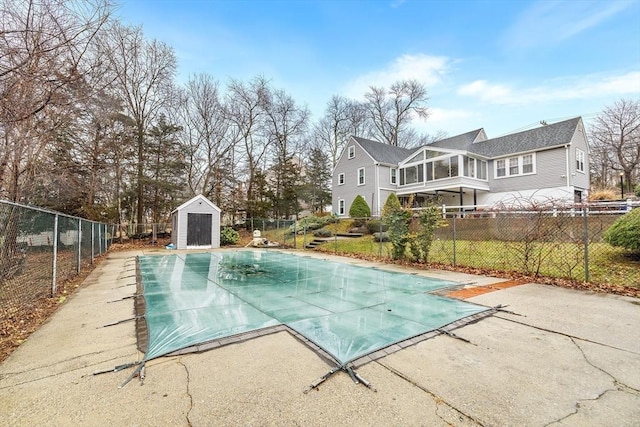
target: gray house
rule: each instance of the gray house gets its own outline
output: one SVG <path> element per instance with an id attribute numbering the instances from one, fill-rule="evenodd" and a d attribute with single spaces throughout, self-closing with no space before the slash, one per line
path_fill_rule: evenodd
<path id="1" fill-rule="evenodd" d="M 172 232 L 171 239 L 176 249 L 209 248 L 216 248 L 220 247 L 220 214 L 221 210 L 214 204 L 202 195 L 198 195 L 177 208 L 171 213 L 172 217 Z"/>
<path id="2" fill-rule="evenodd" d="M 513 207 L 536 204 L 565 204 L 585 200 L 589 185 L 589 150 L 582 118 L 578 117 L 572 119 L 488 140 L 484 130 L 480 129 L 437 141 L 431 144 L 413 149 L 400 148 L 357 137 L 350 138 L 333 171 L 332 198 L 333 211 L 341 216 L 347 216 L 352 202 L 357 195 L 363 196 L 371 208 L 372 215 L 379 215 L 388 195 L 394 191 L 402 200 L 412 196 L 418 205 L 431 199 L 450 206 L 462 206 L 469 210 L 478 207 Z"/>

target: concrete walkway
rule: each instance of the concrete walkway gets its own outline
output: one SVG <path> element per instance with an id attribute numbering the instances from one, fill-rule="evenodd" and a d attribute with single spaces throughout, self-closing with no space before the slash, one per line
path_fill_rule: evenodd
<path id="1" fill-rule="evenodd" d="M 468 299 L 473 302 L 490 306 L 505 305 L 512 313 L 503 312 L 455 330 L 471 344 L 446 336 L 437 336 L 360 367 L 357 371 L 374 386 L 377 392 L 353 383 L 347 374 L 340 372 L 306 395 L 303 391 L 332 367 L 287 332 L 280 332 L 202 353 L 156 359 L 147 364 L 144 385 L 135 379 L 122 389 L 117 387 L 132 373 L 131 369 L 98 375 L 92 373 L 142 359 L 136 347 L 133 321 L 102 327 L 133 316 L 133 300 L 124 298 L 135 292 L 135 257 L 142 252 L 115 252 L 91 273 L 84 286 L 0 366 L 0 424 L 14 426 L 53 425 L 113 426 L 328 425 L 393 425 L 636 426 L 640 425 L 640 303 L 638 299 L 529 284 L 494 291 Z M 439 271 L 419 271 L 424 274 L 482 286 L 502 281 L 498 279 Z M 367 264 L 363 261 L 347 259 L 350 263 Z"/>

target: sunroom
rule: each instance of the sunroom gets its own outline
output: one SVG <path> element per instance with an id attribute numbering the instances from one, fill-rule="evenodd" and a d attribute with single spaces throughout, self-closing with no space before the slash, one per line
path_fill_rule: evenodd
<path id="1" fill-rule="evenodd" d="M 398 196 L 402 199 L 408 199 L 410 195 L 414 195 L 414 204 L 420 205 L 430 200 L 437 199 L 439 203 L 446 200 L 446 204 L 471 205 L 477 204 L 477 192 L 489 192 L 487 160 L 479 156 L 471 156 L 465 151 L 422 148 L 410 158 L 400 163 L 398 169 Z"/>

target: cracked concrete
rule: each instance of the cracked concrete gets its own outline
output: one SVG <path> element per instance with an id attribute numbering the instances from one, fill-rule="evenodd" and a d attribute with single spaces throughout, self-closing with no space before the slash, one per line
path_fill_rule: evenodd
<path id="1" fill-rule="evenodd" d="M 139 361 L 143 356 L 137 351 L 133 321 L 102 327 L 132 317 L 134 301 L 125 298 L 135 292 L 134 256 L 141 252 L 113 253 L 87 279 L 84 286 L 59 309 L 57 313 L 0 366 L 0 418 L 5 426 L 53 425 L 180 425 L 187 426 L 228 425 L 385 425 L 474 426 L 506 425 L 539 426 L 636 425 L 640 424 L 640 309 L 636 299 L 529 284 L 480 295 L 469 300 L 489 306 L 504 304 L 510 310 L 455 330 L 455 334 L 472 343 L 440 335 L 358 367 L 358 373 L 373 384 L 377 392 L 354 384 L 348 375 L 340 371 L 310 393 L 302 393 L 310 384 L 333 368 L 311 349 L 286 331 L 224 346 L 206 352 L 155 359 L 147 363 L 144 386 L 136 378 L 122 389 L 117 388 L 131 374 L 132 368 L 93 376 L 96 371 L 112 370 L 116 365 Z M 419 271 L 423 274 L 480 285 L 499 283 L 499 279 L 436 271 Z M 346 261 L 370 266 L 363 260 Z"/>

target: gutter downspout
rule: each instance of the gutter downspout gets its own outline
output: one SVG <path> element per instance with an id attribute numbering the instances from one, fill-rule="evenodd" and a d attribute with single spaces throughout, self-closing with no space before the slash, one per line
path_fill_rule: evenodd
<path id="1" fill-rule="evenodd" d="M 376 189 L 375 187 L 376 197 L 376 214 L 380 216 L 380 193 L 379 172 L 379 162 L 375 162 L 375 181 Z"/>
<path id="2" fill-rule="evenodd" d="M 567 190 L 571 189 L 570 188 L 570 158 L 569 160 L 570 153 L 570 149 L 569 151 L 570 144 L 566 144 L 568 145 L 565 145 L 566 159 L 566 182 Z"/>

